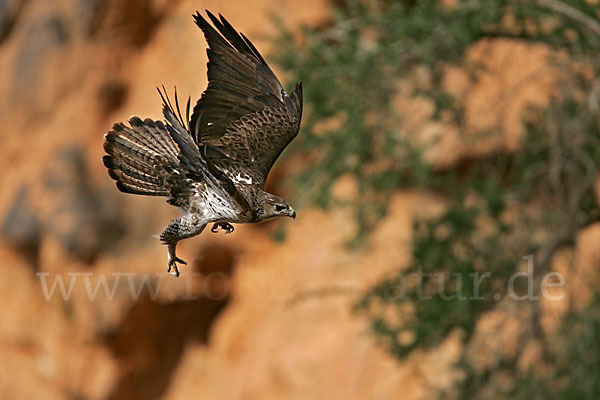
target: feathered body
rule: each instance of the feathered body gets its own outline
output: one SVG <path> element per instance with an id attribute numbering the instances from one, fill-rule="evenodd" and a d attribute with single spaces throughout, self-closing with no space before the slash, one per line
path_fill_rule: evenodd
<path id="1" fill-rule="evenodd" d="M 188 100 L 184 120 L 176 94 L 174 106 L 164 90 L 159 92 L 162 99 L 165 122 L 130 117 L 129 124 L 117 123 L 105 136 L 103 162 L 120 190 L 126 193 L 168 197 L 167 203 L 179 207 L 184 214 L 170 223 L 160 235 L 160 240 L 168 246 L 168 265 L 178 277 L 177 262 L 185 263 L 174 255 L 177 241 L 200 234 L 208 223 L 215 223 L 213 231 L 220 226 L 231 232 L 233 228 L 230 223 L 260 222 L 278 216 L 295 217 L 295 211 L 282 199 L 265 191 L 265 181 L 272 166 L 282 151 L 298 133 L 302 112 L 302 92 L 300 84 L 288 95 L 259 52 L 245 36 L 237 32 L 221 15 L 218 19 L 207 11 L 214 28 L 198 12 L 194 17 L 196 24 L 202 29 L 208 44 L 208 87 L 196 104 L 190 117 L 190 100 Z"/>

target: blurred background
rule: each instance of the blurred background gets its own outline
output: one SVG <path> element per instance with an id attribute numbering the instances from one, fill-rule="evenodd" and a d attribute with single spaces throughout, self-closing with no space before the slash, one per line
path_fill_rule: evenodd
<path id="1" fill-rule="evenodd" d="M 333 0 L 224 2 L 193 0 L 1 0 L 0 5 L 0 139 L 0 399 L 501 399 L 600 399 L 600 217 L 598 179 L 600 156 L 600 6 L 598 0 Z M 179 244 L 178 255 L 189 262 L 178 280 L 166 274 L 166 249 L 153 237 L 179 212 L 161 199 L 120 194 L 101 163 L 103 133 L 132 114 L 161 120 L 161 103 L 155 88 L 162 85 L 195 102 L 206 86 L 206 44 L 191 15 L 205 8 L 221 14 L 253 41 L 288 88 L 303 80 L 305 105 L 302 131 L 271 172 L 267 189 L 289 199 L 300 217 L 238 227 L 232 235 L 206 233 Z"/>

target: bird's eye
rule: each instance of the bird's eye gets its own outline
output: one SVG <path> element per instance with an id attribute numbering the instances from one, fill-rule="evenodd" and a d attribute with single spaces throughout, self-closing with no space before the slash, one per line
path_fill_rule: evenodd
<path id="1" fill-rule="evenodd" d="M 280 212 L 286 209 L 286 206 L 280 205 L 276 205 L 275 208 L 277 212 Z"/>

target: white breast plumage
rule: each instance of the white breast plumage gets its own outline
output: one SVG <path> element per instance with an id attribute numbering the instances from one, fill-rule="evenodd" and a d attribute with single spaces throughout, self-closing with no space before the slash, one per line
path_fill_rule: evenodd
<path id="1" fill-rule="evenodd" d="M 232 174 L 228 174 L 232 180 L 236 183 L 252 184 L 253 182 L 252 178 L 246 175 L 242 176 L 243 175 L 239 173 L 235 175 Z"/>
<path id="2" fill-rule="evenodd" d="M 214 220 L 235 221 L 239 219 L 239 210 L 237 205 L 227 194 L 213 188 L 202 185 L 198 185 L 195 189 L 194 196 L 189 206 L 197 212 L 204 213 L 209 219 Z"/>

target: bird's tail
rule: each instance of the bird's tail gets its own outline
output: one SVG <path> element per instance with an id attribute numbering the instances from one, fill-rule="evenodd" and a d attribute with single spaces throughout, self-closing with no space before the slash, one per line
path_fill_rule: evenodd
<path id="1" fill-rule="evenodd" d="M 162 122 L 149 119 L 142 120 L 137 117 L 130 117 L 128 126 L 122 123 L 117 123 L 105 136 L 104 149 L 107 154 L 103 158 L 103 163 L 108 168 L 109 176 L 117 182 L 117 186 L 122 192 L 155 196 L 171 196 L 172 178 L 177 175 L 179 163 L 178 158 L 179 151 L 167 128 Z"/>

